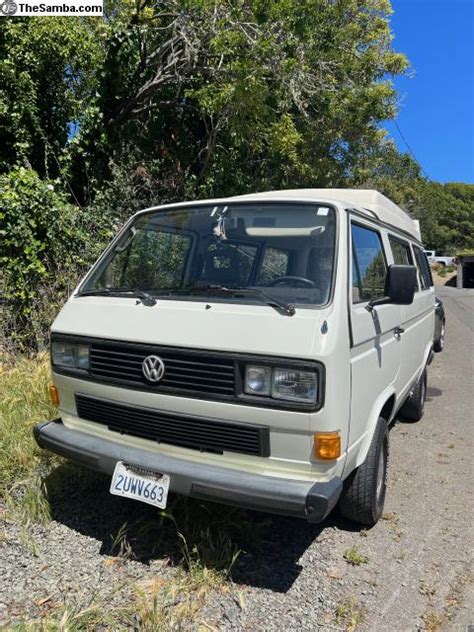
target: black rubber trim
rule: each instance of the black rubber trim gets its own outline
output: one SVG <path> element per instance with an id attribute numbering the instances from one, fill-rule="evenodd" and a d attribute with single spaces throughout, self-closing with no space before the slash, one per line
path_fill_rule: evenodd
<path id="1" fill-rule="evenodd" d="M 38 445 L 79 464 L 111 475 L 118 461 L 170 475 L 170 488 L 173 492 L 197 498 L 280 514 L 305 518 L 312 523 L 321 522 L 335 506 L 342 490 L 342 481 L 338 477 L 326 482 L 302 481 L 255 474 L 217 466 L 192 462 L 184 459 L 156 453 L 146 450 L 124 445 L 67 428 L 59 420 L 44 422 L 35 426 L 33 432 Z"/>
<path id="2" fill-rule="evenodd" d="M 107 426 L 109 430 L 122 434 L 136 436 L 162 443 L 181 446 L 191 449 L 221 453 L 228 451 L 262 457 L 270 457 L 270 440 L 268 427 L 254 424 L 243 423 L 193 415 L 173 413 L 153 408 L 133 405 L 112 400 L 75 393 L 77 415 L 81 418 Z"/>

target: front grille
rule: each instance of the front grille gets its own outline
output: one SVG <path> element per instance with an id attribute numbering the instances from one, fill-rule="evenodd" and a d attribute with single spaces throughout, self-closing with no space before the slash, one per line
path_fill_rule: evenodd
<path id="1" fill-rule="evenodd" d="M 204 451 L 219 453 L 229 451 L 258 456 L 269 456 L 269 430 L 265 427 L 216 420 L 200 417 L 176 414 L 143 407 L 134 406 L 77 394 L 76 403 L 78 417 L 105 425 L 112 431 L 178 446 Z"/>
<path id="2" fill-rule="evenodd" d="M 182 391 L 205 395 L 217 395 L 223 397 L 234 397 L 235 364 L 232 359 L 222 358 L 216 354 L 206 354 L 195 351 L 176 350 L 168 348 L 153 347 L 146 345 L 139 345 L 115 343 L 102 343 L 93 342 L 90 348 L 90 375 L 109 381 L 117 381 L 157 391 L 168 392 Z M 165 366 L 165 373 L 161 381 L 155 384 L 147 381 L 142 373 L 142 362 L 150 354 L 158 355 L 162 360 Z"/>

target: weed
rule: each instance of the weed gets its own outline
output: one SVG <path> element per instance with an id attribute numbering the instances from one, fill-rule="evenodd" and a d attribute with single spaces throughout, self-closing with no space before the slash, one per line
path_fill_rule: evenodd
<path id="1" fill-rule="evenodd" d="M 435 632 L 440 629 L 444 621 L 444 617 L 435 611 L 431 611 L 423 614 L 422 616 L 425 626 L 425 630 L 428 632 Z"/>
<path id="2" fill-rule="evenodd" d="M 339 624 L 344 624 L 346 630 L 351 632 L 357 629 L 357 627 L 364 623 L 365 617 L 365 612 L 356 602 L 355 598 L 352 597 L 344 601 L 339 604 L 336 609 L 336 622 Z"/>
<path id="3" fill-rule="evenodd" d="M 7 358 L 0 365 L 0 417 L 2 421 L 0 428 L 0 469 L 2 473 L 0 485 L 0 498 L 6 496 L 15 481 L 28 479 L 35 468 L 40 465 L 44 466 L 58 460 L 49 453 L 38 448 L 33 438 L 32 427 L 38 421 L 55 418 L 57 411 L 49 401 L 48 388 L 50 381 L 49 363 L 47 353 L 34 357 Z"/>
<path id="4" fill-rule="evenodd" d="M 390 525 L 390 531 L 391 531 L 393 535 L 393 540 L 398 541 L 404 536 L 404 532 L 400 527 L 396 521 L 395 523 L 391 524 Z"/>
<path id="5" fill-rule="evenodd" d="M 7 507 L 20 524 L 28 526 L 33 523 L 47 524 L 51 518 L 51 510 L 44 481 L 37 477 L 35 477 L 26 481 L 22 481 L 16 484 L 11 488 L 10 493 L 7 498 Z"/>
<path id="6" fill-rule="evenodd" d="M 116 535 L 112 539 L 111 553 L 116 555 L 121 558 L 125 560 L 130 559 L 134 556 L 132 548 L 130 543 L 127 537 L 128 531 L 128 527 L 126 521 L 119 529 Z"/>
<path id="7" fill-rule="evenodd" d="M 51 614 L 39 620 L 21 623 L 14 628 L 15 632 L 92 632 L 98 629 L 114 629 L 117 622 L 115 617 L 106 613 L 102 605 L 92 605 L 85 608 L 80 608 L 76 606 L 66 606 Z"/>
<path id="8" fill-rule="evenodd" d="M 356 545 L 354 545 L 348 549 L 344 552 L 343 556 L 346 562 L 354 566 L 359 566 L 359 565 L 368 563 L 369 559 L 359 551 Z"/>

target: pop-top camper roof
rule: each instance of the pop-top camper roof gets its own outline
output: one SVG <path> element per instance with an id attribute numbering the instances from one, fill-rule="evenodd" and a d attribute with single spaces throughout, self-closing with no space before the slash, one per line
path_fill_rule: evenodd
<path id="1" fill-rule="evenodd" d="M 368 211 L 379 220 L 411 235 L 421 241 L 419 221 L 413 220 L 410 216 L 387 197 L 375 190 L 365 189 L 297 189 L 295 190 L 282 190 L 237 196 L 230 199 L 243 201 L 274 200 L 299 199 L 342 203 L 348 208 L 354 208 L 363 211 Z"/>

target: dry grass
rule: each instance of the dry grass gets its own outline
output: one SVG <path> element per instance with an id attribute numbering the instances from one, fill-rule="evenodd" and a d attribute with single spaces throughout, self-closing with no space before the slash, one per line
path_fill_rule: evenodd
<path id="1" fill-rule="evenodd" d="M 32 434 L 32 427 L 39 421 L 53 418 L 56 414 L 56 410 L 49 400 L 48 387 L 50 380 L 49 358 L 46 353 L 34 358 L 17 358 L 13 365 L 12 358 L 6 358 L 0 365 L 0 468 L 2 474 L 0 485 L 0 498 L 3 498 L 22 486 L 28 488 L 29 484 L 33 487 L 32 473 L 41 466 L 48 466 L 54 458 L 37 447 Z M 34 492 L 30 496 L 34 496 L 38 495 Z"/>

